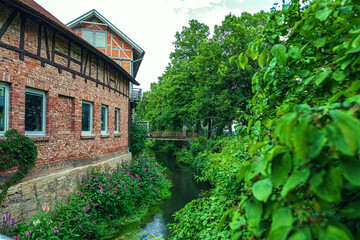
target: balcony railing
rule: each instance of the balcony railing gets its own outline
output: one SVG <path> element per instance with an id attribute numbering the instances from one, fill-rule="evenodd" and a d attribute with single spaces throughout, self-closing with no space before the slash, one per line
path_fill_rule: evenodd
<path id="1" fill-rule="evenodd" d="M 141 101 L 142 95 L 142 89 L 140 88 L 134 88 L 133 86 L 131 94 L 131 101 Z"/>

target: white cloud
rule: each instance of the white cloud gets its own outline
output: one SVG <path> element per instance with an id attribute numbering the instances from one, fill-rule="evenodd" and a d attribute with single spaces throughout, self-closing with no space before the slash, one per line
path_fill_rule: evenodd
<path id="1" fill-rule="evenodd" d="M 169 3 L 175 8 L 191 9 L 202 8 L 206 6 L 221 5 L 224 0 L 169 0 L 168 3 Z"/>

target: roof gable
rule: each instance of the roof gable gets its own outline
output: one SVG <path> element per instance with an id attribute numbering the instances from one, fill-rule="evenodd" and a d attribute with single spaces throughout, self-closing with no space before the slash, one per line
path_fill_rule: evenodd
<path id="1" fill-rule="evenodd" d="M 121 31 L 114 25 L 110 22 L 96 10 L 94 9 L 77 18 L 65 25 L 72 29 L 76 27 L 82 23 L 87 21 L 92 22 L 97 22 L 105 24 L 116 34 L 120 37 L 137 52 L 139 56 L 142 56 L 145 52 L 144 50 L 133 41 L 125 34 Z"/>

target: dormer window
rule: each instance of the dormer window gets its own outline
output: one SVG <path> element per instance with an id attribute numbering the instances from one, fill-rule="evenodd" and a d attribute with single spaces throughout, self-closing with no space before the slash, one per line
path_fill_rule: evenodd
<path id="1" fill-rule="evenodd" d="M 82 32 L 82 38 L 83 38 L 95 47 L 98 48 L 105 48 L 106 46 L 106 32 L 94 30 L 87 30 L 83 29 Z"/>

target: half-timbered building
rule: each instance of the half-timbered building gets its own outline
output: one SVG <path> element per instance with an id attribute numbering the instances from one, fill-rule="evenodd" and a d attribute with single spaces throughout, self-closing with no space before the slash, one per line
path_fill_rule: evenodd
<path id="1" fill-rule="evenodd" d="M 123 34 L 121 39 L 116 34 L 116 28 L 98 24 L 94 25 L 106 34 L 98 34 L 86 21 L 95 21 L 87 18 L 81 24 L 81 28 L 72 30 L 57 19 L 33 0 L 0 0 L 0 140 L 8 129 L 15 128 L 35 141 L 38 151 L 36 165 L 23 182 L 9 190 L 9 197 L 0 207 L 1 212 L 11 211 L 18 216 L 30 214 L 40 207 L 34 198 L 34 190 L 38 197 L 44 197 L 43 203 L 66 188 L 71 188 L 77 178 L 91 166 L 104 163 L 115 163 L 131 157 L 128 151 L 129 142 L 130 85 L 140 85 L 135 79 L 144 51 Z M 5 181 L 16 169 L 0 172 L 0 183 Z M 111 54 L 107 55 L 110 48 Z"/>

